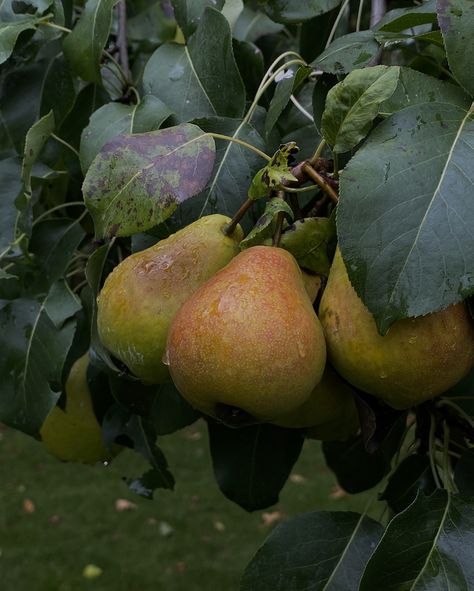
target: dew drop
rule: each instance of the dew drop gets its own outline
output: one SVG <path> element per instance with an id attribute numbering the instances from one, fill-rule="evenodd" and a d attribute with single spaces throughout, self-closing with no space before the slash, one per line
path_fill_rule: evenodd
<path id="1" fill-rule="evenodd" d="M 166 349 L 163 355 L 162 359 L 162 363 L 167 366 L 171 365 L 170 364 L 169 353 L 168 349 Z"/>

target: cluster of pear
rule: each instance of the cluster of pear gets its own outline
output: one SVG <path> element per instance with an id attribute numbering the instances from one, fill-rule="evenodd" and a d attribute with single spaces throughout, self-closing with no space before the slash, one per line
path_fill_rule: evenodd
<path id="1" fill-rule="evenodd" d="M 151 247 L 126 258 L 108 276 L 98 298 L 98 332 L 104 346 L 146 384 L 157 384 L 172 380 L 183 397 L 197 409 L 234 427 L 260 421 L 290 428 L 308 428 L 308 436 L 323 440 L 344 440 L 359 430 L 358 415 L 351 386 L 378 397 L 394 408 L 403 410 L 439 395 L 461 380 L 474 365 L 474 330 L 464 302 L 426 316 L 396 321 L 385 337 L 379 334 L 374 320 L 351 285 L 340 251 L 336 252 L 317 315 L 312 304 L 318 289 L 318 279 L 302 272 L 293 256 L 281 248 L 257 245 L 240 252 L 239 244 L 244 235 L 239 225 L 229 235 L 227 217 L 216 214 L 202 218 Z M 111 457 L 102 442 L 100 428 L 94 415 L 86 378 L 88 358 L 84 356 L 74 365 L 66 385 L 67 403 L 64 411 L 55 406 L 43 426 L 41 435 L 48 449 L 62 459 L 91 463 Z"/>
<path id="2" fill-rule="evenodd" d="M 472 367 L 474 356 L 474 331 L 465 305 L 461 303 L 425 317 L 396 321 L 386 336 L 379 336 L 372 316 L 352 288 L 341 255 L 337 250 L 317 316 L 313 308 L 314 282 L 302 272 L 293 256 L 283 249 L 266 246 L 255 246 L 240 252 L 238 247 L 243 235 L 239 225 L 229 236 L 225 231 L 230 219 L 218 214 L 204 217 L 155 245 L 124 260 L 108 277 L 98 299 L 98 330 L 103 344 L 137 376 L 146 383 L 161 383 L 171 378 L 182 396 L 203 413 L 235 425 L 264 421 L 287 427 L 310 427 L 314 436 L 324 439 L 345 438 L 357 430 L 357 415 L 350 384 L 384 400 L 394 408 L 408 408 L 443 392 L 462 378 Z"/>

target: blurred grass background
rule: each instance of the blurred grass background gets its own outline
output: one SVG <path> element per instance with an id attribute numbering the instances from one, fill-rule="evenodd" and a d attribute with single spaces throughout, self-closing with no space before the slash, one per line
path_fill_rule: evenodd
<path id="1" fill-rule="evenodd" d="M 305 511 L 324 510 L 364 510 L 369 494 L 348 496 L 335 489 L 336 480 L 324 464 L 319 442 L 308 440 L 277 505 L 264 511 L 249 514 L 223 497 L 214 481 L 204 423 L 200 421 L 195 425 L 159 440 L 177 482 L 175 492 L 156 490 L 154 501 L 145 500 L 130 492 L 121 477 L 139 476 L 147 466 L 136 454 L 126 449 L 109 467 L 65 464 L 48 455 L 42 445 L 18 432 L 0 426 L 0 587 L 2 591 L 162 591 L 238 591 L 240 577 L 248 561 L 279 520 Z M 99 576 L 86 578 L 83 571 L 87 565 L 94 565 L 102 570 Z M 376 505 L 370 513 L 379 517 L 380 509 Z M 127 501 L 134 504 L 127 510 Z"/>

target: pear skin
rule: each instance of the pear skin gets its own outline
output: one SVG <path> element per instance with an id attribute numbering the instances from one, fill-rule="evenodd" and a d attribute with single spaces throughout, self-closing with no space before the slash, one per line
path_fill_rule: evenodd
<path id="1" fill-rule="evenodd" d="M 113 454 L 105 447 L 102 436 L 101 427 L 96 418 L 87 381 L 88 354 L 86 354 L 76 361 L 72 367 L 65 386 L 66 396 L 66 403 L 65 410 L 55 406 L 47 417 L 41 428 L 40 433 L 44 445 L 51 454 L 60 460 L 92 464 L 110 460 Z"/>
<path id="2" fill-rule="evenodd" d="M 347 439 L 351 435 L 357 433 L 359 426 L 358 414 L 351 388 L 343 381 L 331 367 L 327 364 L 321 381 L 314 388 L 308 400 L 295 410 L 272 421 L 276 425 L 289 428 L 314 428 L 316 432 L 319 426 L 325 435 L 324 439 L 341 440 Z"/>
<path id="3" fill-rule="evenodd" d="M 172 322 L 168 336 L 167 357 L 173 381 L 180 392 L 194 407 L 211 416 L 222 418 L 221 408 L 239 410 L 256 420 L 268 420 L 291 411 L 304 402 L 322 377 L 326 359 L 326 347 L 321 326 L 306 292 L 301 272 L 293 256 L 283 249 L 266 246 L 254 246 L 243 251 L 226 266 L 197 290 L 182 306 Z"/>
<path id="4" fill-rule="evenodd" d="M 314 303 L 319 292 L 321 288 L 322 282 L 321 277 L 318 275 L 311 274 L 306 271 L 302 269 L 301 271 L 306 290 L 309 298 L 312 303 Z"/>
<path id="5" fill-rule="evenodd" d="M 97 322 L 100 340 L 107 349 L 145 383 L 154 384 L 169 381 L 169 370 L 162 362 L 169 324 L 179 308 L 196 289 L 230 261 L 239 251 L 238 245 L 244 234 L 239 225 L 230 237 L 224 235 L 223 228 L 231 219 L 222 215 L 216 214 L 203 217 L 149 248 L 128 257 L 117 266 L 107 278 L 98 298 Z"/>
<path id="6" fill-rule="evenodd" d="M 324 329 L 331 363 L 344 378 L 358 388 L 384 400 L 387 404 L 396 409 L 405 409 L 435 397 L 453 386 L 466 375 L 473 365 L 474 357 L 474 330 L 465 303 L 458 303 L 438 312 L 420 317 L 403 319 L 395 322 L 384 337 L 379 334 L 373 317 L 356 293 L 350 282 L 340 251 L 337 249 L 325 290 L 320 303 L 319 316 Z"/>

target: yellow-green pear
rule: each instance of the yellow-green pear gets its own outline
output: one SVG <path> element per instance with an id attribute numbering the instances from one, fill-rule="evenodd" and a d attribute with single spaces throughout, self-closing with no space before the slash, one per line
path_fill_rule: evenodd
<path id="1" fill-rule="evenodd" d="M 343 440 L 358 432 L 359 423 L 357 410 L 351 388 L 339 377 L 328 363 L 320 383 L 316 385 L 307 401 L 293 411 L 272 421 L 276 425 L 289 428 L 313 428 L 313 435 L 318 432 L 318 427 L 322 436 L 317 439 Z"/>
<path id="2" fill-rule="evenodd" d="M 152 384 L 169 381 L 169 371 L 162 361 L 165 350 L 167 334 L 170 322 L 179 308 L 196 289 L 230 261 L 239 251 L 238 245 L 244 235 L 239 225 L 229 237 L 222 230 L 231 220 L 226 216 L 215 214 L 203 217 L 146 250 L 133 254 L 122 261 L 107 278 L 98 298 L 97 322 L 100 339 L 106 348 L 144 382 Z"/>
<path id="3" fill-rule="evenodd" d="M 354 290 L 349 280 L 341 254 L 338 248 L 331 268 L 327 285 L 320 303 L 319 316 L 324 329 L 331 363 L 344 378 L 358 388 L 384 400 L 395 409 L 406 409 L 441 394 L 462 379 L 472 367 L 474 359 L 474 330 L 466 306 L 462 303 L 451 306 L 441 311 L 421 317 L 397 320 L 384 337 L 378 333 L 374 319 Z"/>
<path id="4" fill-rule="evenodd" d="M 313 274 L 311 274 L 303 269 L 301 269 L 303 279 L 308 296 L 311 302 L 314 303 L 322 285 L 321 276 Z"/>
<path id="5" fill-rule="evenodd" d="M 199 288 L 182 306 L 172 321 L 168 335 L 167 358 L 174 383 L 183 396 L 196 408 L 209 415 L 223 419 L 238 418 L 239 412 L 256 420 L 269 420 L 293 410 L 306 400 L 322 376 L 326 359 L 326 347 L 321 326 L 306 292 L 301 272 L 293 256 L 285 250 L 268 246 L 255 246 L 242 251 L 223 269 Z"/>
<path id="6" fill-rule="evenodd" d="M 61 460 L 91 464 L 110 460 L 113 454 L 108 451 L 104 444 L 101 429 L 94 412 L 86 374 L 89 361 L 89 357 L 86 353 L 73 364 L 65 385 L 66 403 L 64 411 L 57 406 L 53 407 L 42 426 L 40 433 L 43 443 L 51 454 Z"/>

